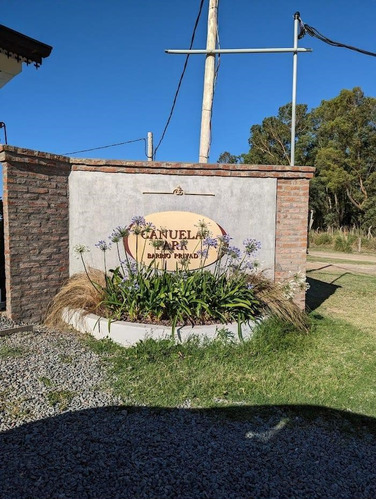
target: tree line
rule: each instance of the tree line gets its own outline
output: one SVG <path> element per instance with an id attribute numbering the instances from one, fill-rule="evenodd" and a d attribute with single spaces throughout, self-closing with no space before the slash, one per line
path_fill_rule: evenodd
<path id="1" fill-rule="evenodd" d="M 365 95 L 361 88 L 357 87 L 351 90 L 342 90 L 337 97 L 330 100 L 323 100 L 319 106 L 309 111 L 306 104 L 298 104 L 296 110 L 296 141 L 295 164 L 313 166 L 317 169 L 310 185 L 310 203 L 311 223 L 314 228 L 323 229 L 355 226 L 369 232 L 376 229 L 376 99 Z M 221 153 L 218 163 L 238 163 L 280 165 L 289 165 L 291 145 L 291 103 L 279 108 L 277 116 L 266 117 L 261 124 L 252 125 L 250 129 L 249 152 L 239 155 L 234 155 L 228 152 Z"/>

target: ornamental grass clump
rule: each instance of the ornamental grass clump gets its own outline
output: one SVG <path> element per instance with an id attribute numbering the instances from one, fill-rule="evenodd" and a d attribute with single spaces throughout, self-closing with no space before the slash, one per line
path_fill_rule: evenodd
<path id="1" fill-rule="evenodd" d="M 151 233 L 155 233 L 155 226 L 140 216 L 135 216 L 128 227 L 117 227 L 109 237 L 109 241 L 101 240 L 95 245 L 103 254 L 104 274 L 101 282 L 95 279 L 87 270 L 83 256 L 87 249 L 79 244 L 75 250 L 82 262 L 87 280 L 98 298 L 97 310 L 103 311 L 110 321 L 122 320 L 134 322 L 171 325 L 173 335 L 177 326 L 220 323 L 225 324 L 236 322 L 238 326 L 238 333 L 241 338 L 241 326 L 254 320 L 264 314 L 277 311 L 281 317 L 291 320 L 294 316 L 292 310 L 299 311 L 296 306 L 291 306 L 292 302 L 283 298 L 283 289 L 272 286 L 271 282 L 263 277 L 254 258 L 262 246 L 257 240 L 250 238 L 243 241 L 243 250 L 231 244 L 231 237 L 226 234 L 216 236 L 212 234 L 204 220 L 198 221 L 196 238 L 197 242 L 193 251 L 184 253 L 187 248 L 187 240 L 179 241 L 178 247 L 170 247 L 167 240 L 147 238 Z M 127 251 L 123 260 L 119 242 L 131 235 L 135 240 L 135 252 L 134 259 Z M 119 264 L 116 268 L 107 270 L 106 253 L 111 250 L 111 246 L 116 248 Z M 167 271 L 167 261 L 174 250 L 182 250 L 182 257 L 176 261 L 176 268 L 172 271 Z M 152 250 L 157 257 L 146 264 L 143 257 Z M 283 301 L 289 302 L 288 312 L 281 314 Z M 190 255 L 196 259 L 196 269 L 190 269 Z M 217 258 L 214 262 L 209 257 L 215 250 Z M 297 314 L 300 326 L 304 323 L 301 315 Z M 161 229 L 160 234 L 167 230 Z"/>
<path id="2" fill-rule="evenodd" d="M 104 272 L 96 269 L 89 268 L 84 272 L 73 275 L 65 284 L 54 298 L 48 309 L 45 324 L 51 327 L 57 327 L 63 325 L 62 316 L 65 309 L 76 310 L 83 310 L 88 313 L 93 313 L 101 315 L 105 315 L 106 313 L 103 302 L 105 297 L 105 286 L 106 284 Z"/>
<path id="3" fill-rule="evenodd" d="M 259 301 L 260 308 L 266 316 L 274 316 L 285 322 L 292 324 L 299 330 L 307 333 L 310 327 L 310 323 L 308 315 L 295 304 L 292 300 L 293 296 L 291 293 L 291 289 L 296 293 L 300 291 L 299 286 L 294 279 L 290 280 L 286 283 L 276 283 L 268 279 L 261 273 L 254 273 L 248 277 L 252 285 L 255 295 Z M 305 284 L 305 289 L 307 288 L 307 284 Z"/>

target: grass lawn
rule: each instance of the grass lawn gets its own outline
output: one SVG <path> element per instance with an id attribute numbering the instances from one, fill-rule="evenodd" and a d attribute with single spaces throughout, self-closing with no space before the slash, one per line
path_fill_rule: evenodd
<path id="1" fill-rule="evenodd" d="M 357 274 L 342 269 L 335 269 L 332 267 L 327 270 L 317 270 L 309 272 L 307 276 L 311 287 L 307 297 L 307 305 L 321 314 L 327 317 L 344 320 L 358 329 L 362 332 L 367 333 L 376 345 L 376 277 L 367 275 Z"/>
<path id="2" fill-rule="evenodd" d="M 376 340 L 375 329 L 376 313 L 374 305 L 376 293 L 376 277 L 339 272 L 312 271 L 309 275 L 311 287 L 308 298 L 309 307 L 316 309 L 311 313 L 312 329 L 309 334 L 299 333 L 292 328 L 274 320 L 262 323 L 252 340 L 241 344 L 236 344 L 229 341 L 218 341 L 202 347 L 195 341 L 182 345 L 175 345 L 169 341 L 157 342 L 150 340 L 128 349 L 116 345 L 109 341 L 88 340 L 93 349 L 102 355 L 112 376 L 112 383 L 126 404 L 148 405 L 162 407 L 188 406 L 194 408 L 207 408 L 232 406 L 285 405 L 318 405 L 376 417 Z"/>

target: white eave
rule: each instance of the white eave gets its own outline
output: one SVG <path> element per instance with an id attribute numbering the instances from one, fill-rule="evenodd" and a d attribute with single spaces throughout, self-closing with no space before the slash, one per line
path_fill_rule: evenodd
<path id="1" fill-rule="evenodd" d="M 15 57 L 9 56 L 5 54 L 0 52 L 0 88 L 10 81 L 11 79 L 22 71 L 22 61 Z"/>

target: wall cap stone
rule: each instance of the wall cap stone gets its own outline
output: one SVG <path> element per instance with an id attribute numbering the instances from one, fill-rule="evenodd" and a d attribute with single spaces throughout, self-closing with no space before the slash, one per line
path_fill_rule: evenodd
<path id="1" fill-rule="evenodd" d="M 20 161 L 24 157 L 28 158 L 32 157 L 40 159 L 52 160 L 67 163 L 71 163 L 70 158 L 63 155 L 61 155 L 24 148 L 8 145 L 0 144 L 0 161 L 4 161 L 11 160 Z"/>
<path id="2" fill-rule="evenodd" d="M 84 170 L 88 167 L 93 167 L 103 171 L 110 167 L 121 168 L 125 171 L 130 168 L 142 169 L 142 173 L 148 172 L 153 173 L 157 170 L 188 170 L 194 172 L 198 171 L 205 176 L 205 172 L 226 172 L 231 173 L 236 172 L 253 173 L 264 172 L 265 174 L 272 173 L 279 173 L 281 177 L 288 173 L 295 173 L 300 177 L 309 178 L 313 177 L 316 168 L 309 166 L 264 165 L 236 164 L 229 164 L 217 163 L 213 164 L 203 163 L 165 162 L 111 160 L 101 159 L 83 159 L 71 158 L 72 166 L 72 170 Z"/>

